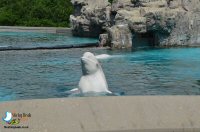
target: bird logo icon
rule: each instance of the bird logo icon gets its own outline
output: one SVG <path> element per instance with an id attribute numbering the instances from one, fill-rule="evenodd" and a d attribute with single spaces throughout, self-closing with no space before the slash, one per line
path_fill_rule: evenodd
<path id="1" fill-rule="evenodd" d="M 5 118 L 1 118 L 4 119 L 2 120 L 8 123 L 12 120 L 12 114 L 13 113 L 9 112 L 4 113 L 6 114 Z"/>

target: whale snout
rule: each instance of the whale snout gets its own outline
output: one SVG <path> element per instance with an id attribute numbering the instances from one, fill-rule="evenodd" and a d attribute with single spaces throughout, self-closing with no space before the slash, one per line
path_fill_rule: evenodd
<path id="1" fill-rule="evenodd" d="M 89 59 L 85 57 L 81 57 L 81 63 L 86 64 L 89 62 L 87 61 L 91 61 Z"/>
<path id="2" fill-rule="evenodd" d="M 83 56 L 82 58 L 81 56 L 81 62 L 86 64 L 87 63 L 92 63 L 96 64 L 97 62 L 98 61 L 94 58 L 93 60 L 90 56 L 90 58 L 88 57 Z"/>
<path id="3" fill-rule="evenodd" d="M 81 60 L 86 61 L 88 59 L 85 57 L 81 57 Z"/>
<path id="4" fill-rule="evenodd" d="M 94 54 L 90 52 L 86 52 L 82 55 L 85 57 L 94 56 Z"/>

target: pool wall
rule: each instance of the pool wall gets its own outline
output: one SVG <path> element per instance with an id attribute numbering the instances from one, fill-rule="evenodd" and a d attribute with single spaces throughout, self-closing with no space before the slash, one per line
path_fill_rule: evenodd
<path id="1" fill-rule="evenodd" d="M 0 32 L 31 32 L 46 33 L 62 33 L 70 35 L 72 35 L 71 28 L 54 27 L 28 27 L 12 26 L 0 26 Z"/>
<path id="2" fill-rule="evenodd" d="M 28 130 L 26 129 L 19 130 L 17 131 L 41 131 L 56 132 L 54 131 L 63 132 L 131 132 L 200 132 L 200 96 L 132 96 L 130 97 L 97 97 L 75 98 L 68 98 L 37 100 L 32 100 L 0 103 L 0 114 L 2 118 L 4 116 L 6 111 L 13 111 L 21 113 L 31 113 L 31 117 L 28 121 L 21 124 L 22 125 L 27 125 L 29 126 Z M 17 129 L 8 129 L 2 128 L 6 125 L 1 120 L 0 131 L 2 132 L 7 131 L 12 132 L 16 132 Z"/>
<path id="3" fill-rule="evenodd" d="M 49 49 L 50 50 L 59 49 L 80 48 L 93 47 L 97 47 L 98 45 L 98 39 L 93 38 L 89 38 L 75 37 L 72 34 L 71 28 L 51 27 L 28 27 L 8 26 L 0 26 L 0 39 L 2 39 L 2 40 L 0 44 L 0 51 L 19 50 L 45 50 Z M 75 40 L 69 38 L 73 38 L 78 40 L 76 42 Z M 78 42 L 78 41 L 82 40 L 83 42 L 82 43 Z M 39 46 L 36 41 L 39 41 Z M 31 44 L 33 45 L 31 47 L 30 43 Z M 22 38 L 22 40 L 19 39 Z"/>

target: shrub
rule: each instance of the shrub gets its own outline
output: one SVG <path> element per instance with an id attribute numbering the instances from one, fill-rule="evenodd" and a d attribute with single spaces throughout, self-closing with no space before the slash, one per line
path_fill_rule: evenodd
<path id="1" fill-rule="evenodd" d="M 71 0 L 0 0 L 0 25 L 8 26 L 11 25 L 30 26 L 69 26 L 69 19 L 70 13 L 71 15 L 73 11 L 73 7 L 70 1 Z"/>
<path id="2" fill-rule="evenodd" d="M 112 4 L 114 0 L 107 0 Z"/>

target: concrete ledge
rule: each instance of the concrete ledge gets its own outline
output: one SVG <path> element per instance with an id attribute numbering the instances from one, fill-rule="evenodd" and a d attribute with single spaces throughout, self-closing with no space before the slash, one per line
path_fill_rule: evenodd
<path id="1" fill-rule="evenodd" d="M 31 118 L 23 125 L 27 125 L 30 127 L 27 129 L 7 129 L 3 128 L 5 124 L 1 119 L 0 124 L 0 132 L 14 132 L 18 131 L 45 132 L 200 132 L 200 96 L 133 96 L 131 97 L 93 97 L 73 98 L 53 99 L 37 100 L 33 100 L 10 102 L 6 102 L 0 103 L 0 113 L 1 117 L 4 116 L 6 111 L 13 111 L 21 113 L 31 113 Z"/>
<path id="2" fill-rule="evenodd" d="M 0 32 L 31 32 L 46 33 L 63 33 L 67 34 L 72 35 L 71 30 L 71 28 L 55 27 L 30 27 L 14 26 L 0 26 Z"/>
<path id="3" fill-rule="evenodd" d="M 49 50 L 64 49 L 79 48 L 83 48 L 94 47 L 98 47 L 98 43 L 82 43 L 84 44 L 79 44 L 63 45 L 48 46 L 34 47 L 14 47 L 10 46 L 6 47 L 7 46 L 1 47 L 0 45 L 0 51 L 6 51 L 21 50 Z"/>

